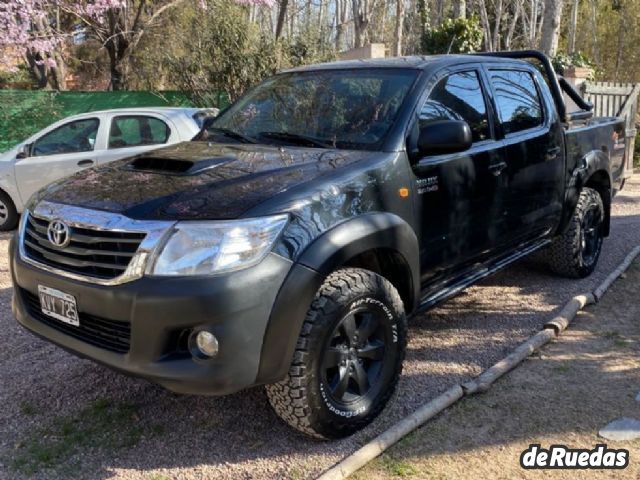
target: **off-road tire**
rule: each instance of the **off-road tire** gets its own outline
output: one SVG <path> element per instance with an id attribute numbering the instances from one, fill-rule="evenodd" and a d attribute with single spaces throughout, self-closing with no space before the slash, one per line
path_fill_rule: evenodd
<path id="1" fill-rule="evenodd" d="M 290 369 L 285 379 L 277 383 L 265 386 L 270 404 L 278 415 L 292 427 L 308 435 L 323 439 L 332 439 L 345 437 L 366 426 L 378 416 L 393 394 L 402 370 L 407 338 L 407 324 L 402 300 L 393 285 L 383 277 L 367 270 L 354 268 L 339 269 L 327 277 L 317 293 L 303 323 Z M 327 383 L 326 351 L 337 348 L 332 347 L 339 337 L 338 331 L 350 315 L 356 318 L 354 311 L 364 316 L 365 320 L 359 320 L 357 332 L 363 331 L 360 340 L 366 336 L 364 321 L 369 321 L 370 315 L 375 315 L 378 335 L 384 336 L 384 359 L 380 361 L 377 380 L 370 384 L 370 397 L 356 395 L 352 405 L 336 404 L 333 399 L 333 391 Z M 368 362 L 351 358 L 345 362 Z M 347 363 L 349 371 L 353 371 L 351 363 Z"/>
<path id="2" fill-rule="evenodd" d="M 0 190 L 0 231 L 10 231 L 16 228 L 19 217 L 14 203 L 7 193 Z"/>
<path id="3" fill-rule="evenodd" d="M 598 262 L 604 236 L 603 228 L 605 215 L 602 198 L 596 190 L 584 187 L 582 191 L 569 225 L 563 234 L 555 238 L 550 245 L 541 254 L 552 271 L 559 275 L 571 278 L 584 278 L 592 273 Z M 597 228 L 597 242 L 595 254 L 585 257 L 585 245 L 582 240 L 585 217 L 590 210 L 594 210 L 599 215 L 600 223 Z"/>

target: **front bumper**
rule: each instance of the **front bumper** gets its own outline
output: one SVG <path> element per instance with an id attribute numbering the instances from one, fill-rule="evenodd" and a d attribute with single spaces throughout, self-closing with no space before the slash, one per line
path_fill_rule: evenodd
<path id="1" fill-rule="evenodd" d="M 116 370 L 150 380 L 178 393 L 221 395 L 232 393 L 255 384 L 259 369 L 264 336 L 275 298 L 291 267 L 291 262 L 273 253 L 268 255 L 260 264 L 248 269 L 219 276 L 204 277 L 156 278 L 146 277 L 116 286 L 100 286 L 71 279 L 45 271 L 20 260 L 14 239 L 10 246 L 10 260 L 14 290 L 12 306 L 14 314 L 20 324 L 32 332 L 80 356 L 94 360 Z M 130 323 L 130 345 L 128 353 L 117 353 L 92 345 L 43 322 L 31 314 L 27 296 L 37 294 L 39 285 L 48 286 L 73 295 L 76 299 L 79 313 L 111 320 Z M 195 327 L 204 327 L 216 335 L 219 342 L 219 354 L 211 359 L 201 360 L 176 347 L 176 340 L 183 332 Z"/>

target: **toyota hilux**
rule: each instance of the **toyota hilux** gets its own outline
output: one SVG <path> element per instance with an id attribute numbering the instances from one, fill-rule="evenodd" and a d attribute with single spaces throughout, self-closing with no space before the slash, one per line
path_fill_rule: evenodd
<path id="1" fill-rule="evenodd" d="M 86 170 L 42 189 L 30 199 L 10 248 L 15 317 L 26 329 L 78 355 L 184 394 L 222 395 L 263 384 L 275 412 L 296 429 L 318 438 L 340 438 L 366 426 L 383 410 L 398 383 L 407 344 L 407 319 L 522 257 L 539 251 L 554 272 L 574 279 L 593 272 L 609 229 L 612 196 L 621 188 L 625 151 L 624 125 L 618 118 L 594 118 L 591 108 L 557 75 L 546 57 L 537 52 L 508 52 L 499 54 L 410 57 L 329 63 L 282 71 L 253 88 L 205 126 L 193 140 Z M 568 113 L 564 97 L 568 95 L 581 109 Z"/>

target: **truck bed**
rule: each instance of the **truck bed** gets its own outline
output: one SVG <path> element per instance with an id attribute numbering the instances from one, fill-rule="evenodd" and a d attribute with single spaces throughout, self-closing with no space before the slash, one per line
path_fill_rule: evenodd
<path id="1" fill-rule="evenodd" d="M 577 162 L 590 152 L 598 150 L 608 153 L 610 160 L 610 168 L 614 192 L 620 188 L 623 179 L 625 151 L 625 127 L 623 119 L 615 117 L 595 117 L 582 122 L 572 124 L 565 132 L 565 143 L 568 172 L 573 171 L 577 166 Z"/>

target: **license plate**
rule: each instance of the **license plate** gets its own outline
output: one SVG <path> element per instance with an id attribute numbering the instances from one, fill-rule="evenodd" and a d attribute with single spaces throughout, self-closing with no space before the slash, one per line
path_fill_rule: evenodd
<path id="1" fill-rule="evenodd" d="M 80 325 L 79 319 L 77 311 L 76 300 L 73 296 L 64 292 L 45 286 L 39 285 L 38 288 L 41 310 L 45 314 L 58 320 L 76 327 Z"/>

